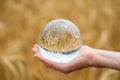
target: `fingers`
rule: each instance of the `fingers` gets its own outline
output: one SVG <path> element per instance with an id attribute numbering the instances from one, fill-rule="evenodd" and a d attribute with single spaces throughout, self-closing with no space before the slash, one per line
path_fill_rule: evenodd
<path id="1" fill-rule="evenodd" d="M 40 53 L 39 48 L 39 47 L 36 43 L 32 49 L 33 52 L 36 53 Z"/>
<path id="2" fill-rule="evenodd" d="M 40 53 L 36 53 L 35 56 L 37 59 L 38 59 L 48 67 L 53 69 L 58 70 L 63 72 L 63 71 L 65 68 L 64 69 L 63 64 L 54 62 L 44 58 Z"/>
<path id="3" fill-rule="evenodd" d="M 43 62 L 43 58 L 41 54 L 40 55 L 39 45 L 35 44 L 32 50 L 34 52 L 34 56 L 38 59 Z"/>
<path id="4" fill-rule="evenodd" d="M 43 57 L 40 53 L 40 52 L 37 47 L 38 47 L 36 44 L 32 50 L 34 51 L 34 56 L 42 62 L 48 67 L 49 67 L 51 66 L 46 63 L 45 62 Z"/>
<path id="5" fill-rule="evenodd" d="M 32 50 L 34 52 L 34 56 L 43 62 L 48 64 L 52 66 L 54 66 L 54 64 L 55 62 L 48 60 L 44 58 L 43 57 L 39 49 L 39 45 L 35 44 Z"/>
<path id="6" fill-rule="evenodd" d="M 38 47 L 40 45 L 36 44 L 35 43 L 34 47 Z"/>
<path id="7" fill-rule="evenodd" d="M 32 50 L 33 50 L 34 54 L 34 56 L 47 66 L 50 68 L 57 70 L 58 70 L 65 73 L 68 72 L 67 65 L 68 64 L 61 63 L 57 63 L 44 58 L 41 53 L 39 49 L 39 45 L 35 44 Z"/>

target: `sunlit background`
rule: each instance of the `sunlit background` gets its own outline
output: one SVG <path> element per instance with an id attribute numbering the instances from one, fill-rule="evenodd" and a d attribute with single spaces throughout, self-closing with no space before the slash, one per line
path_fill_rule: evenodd
<path id="1" fill-rule="evenodd" d="M 45 66 L 33 56 L 32 48 L 34 44 L 38 42 L 38 36 L 41 30 L 44 26 L 45 24 L 54 19 L 62 18 L 67 19 L 75 23 L 79 28 L 81 32 L 84 45 L 88 45 L 92 47 L 97 48 L 115 51 L 120 51 L 120 0 L 0 0 L 0 80 L 120 80 L 120 72 L 116 70 L 109 69 L 87 68 L 73 72 L 69 74 L 64 74 L 60 72 L 50 69 Z"/>

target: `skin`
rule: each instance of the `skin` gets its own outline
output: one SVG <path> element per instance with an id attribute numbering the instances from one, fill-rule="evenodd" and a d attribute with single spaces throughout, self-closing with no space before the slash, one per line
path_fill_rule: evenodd
<path id="1" fill-rule="evenodd" d="M 104 50 L 103 50 L 92 48 L 88 46 L 82 46 L 81 49 L 81 53 L 74 59 L 70 62 L 66 63 L 57 63 L 44 58 L 41 54 L 41 52 L 39 50 L 39 45 L 37 44 L 35 44 L 32 50 L 34 52 L 34 56 L 42 62 L 47 66 L 50 68 L 57 70 L 64 73 L 69 73 L 74 71 L 77 70 L 87 67 L 94 67 L 103 68 L 105 67 L 114 69 L 119 70 L 120 70 L 120 52 L 115 52 Z"/>

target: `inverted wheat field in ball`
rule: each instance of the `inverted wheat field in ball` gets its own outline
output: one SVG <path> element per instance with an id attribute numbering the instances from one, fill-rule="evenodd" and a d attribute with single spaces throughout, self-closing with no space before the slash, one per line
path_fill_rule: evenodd
<path id="1" fill-rule="evenodd" d="M 94 67 L 87 68 L 73 72 L 69 74 L 64 74 L 60 72 L 50 69 L 45 66 L 33 56 L 32 48 L 35 43 L 38 43 L 38 37 L 40 32 L 44 26 L 46 24 L 51 20 L 60 18 L 63 19 L 67 19 L 71 21 L 77 25 L 81 32 L 82 36 L 83 43 L 84 45 L 88 45 L 95 48 L 110 50 L 115 51 L 120 51 L 120 0 L 0 0 L 0 80 L 120 80 L 120 72 L 116 70 L 103 68 L 92 68 Z"/>

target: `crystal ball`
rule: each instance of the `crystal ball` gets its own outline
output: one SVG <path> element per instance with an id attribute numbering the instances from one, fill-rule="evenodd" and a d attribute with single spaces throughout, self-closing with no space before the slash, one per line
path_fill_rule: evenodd
<path id="1" fill-rule="evenodd" d="M 81 39 L 80 32 L 76 25 L 71 22 L 67 20 L 59 19 L 55 20 L 54 20 L 50 22 L 45 26 L 40 35 L 39 39 L 39 43 L 41 47 L 49 51 L 56 52 L 66 52 L 64 53 L 69 52 L 76 50 L 80 48 L 82 43 Z"/>
<path id="2" fill-rule="evenodd" d="M 54 55 L 52 54 L 54 53 L 57 57 L 56 53 L 57 55 L 57 53 L 61 54 L 68 54 L 74 55 L 72 53 L 76 54 L 74 53 L 79 50 L 82 44 L 82 41 L 79 29 L 78 28 L 75 24 L 70 21 L 63 19 L 57 19 L 55 20 L 50 21 L 48 24 L 46 24 L 40 34 L 39 39 L 39 43 L 41 50 L 42 48 L 43 53 L 47 53 L 45 52 L 46 50 L 48 55 L 49 54 Z M 64 56 L 68 57 L 66 55 Z M 52 52 L 53 52 L 53 53 L 49 53 Z"/>

